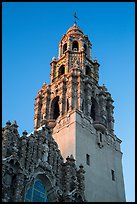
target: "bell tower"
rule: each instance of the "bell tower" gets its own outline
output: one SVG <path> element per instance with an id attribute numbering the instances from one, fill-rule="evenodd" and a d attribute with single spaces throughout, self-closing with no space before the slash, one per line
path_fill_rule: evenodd
<path id="1" fill-rule="evenodd" d="M 50 75 L 50 84 L 48 85 L 44 83 L 36 98 L 34 121 L 34 126 L 36 130 L 47 122 L 52 131 L 52 134 L 60 149 L 63 157 L 65 159 L 72 154 L 76 160 L 76 165 L 78 166 L 82 163 L 85 170 L 85 193 L 87 201 L 94 202 L 125 202 L 125 196 L 123 176 L 122 165 L 122 153 L 120 147 L 121 140 L 114 134 L 114 121 L 113 112 L 114 108 L 113 104 L 113 100 L 105 85 L 100 86 L 98 83 L 99 79 L 99 64 L 96 59 L 92 60 L 92 45 L 87 35 L 84 35 L 83 31 L 77 26 L 75 21 L 73 26 L 69 28 L 67 32 L 63 36 L 59 44 L 58 60 L 55 56 L 50 63 L 51 68 Z"/>

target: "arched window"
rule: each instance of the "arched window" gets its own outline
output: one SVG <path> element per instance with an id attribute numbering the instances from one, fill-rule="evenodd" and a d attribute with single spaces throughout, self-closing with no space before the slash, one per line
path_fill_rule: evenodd
<path id="1" fill-rule="evenodd" d="M 36 179 L 27 191 L 26 190 L 24 201 L 27 202 L 48 202 L 47 192 L 46 187 L 41 179 Z"/>
<path id="2" fill-rule="evenodd" d="M 78 42 L 76 41 L 74 41 L 72 47 L 73 52 L 74 51 L 78 51 L 79 49 Z"/>
<path id="3" fill-rule="evenodd" d="M 56 119 L 55 120 L 59 117 L 60 114 L 59 107 L 58 101 L 59 103 L 59 96 L 58 96 L 54 98 L 51 105 L 51 115 L 52 119 Z"/>
<path id="4" fill-rule="evenodd" d="M 89 66 L 86 66 L 86 75 L 91 76 L 91 70 Z"/>
<path id="5" fill-rule="evenodd" d="M 61 66 L 59 69 L 59 76 L 63 75 L 65 72 L 65 67 L 66 66 L 62 65 Z"/>
<path id="6" fill-rule="evenodd" d="M 67 44 L 66 42 L 63 46 L 63 54 L 67 49 Z"/>

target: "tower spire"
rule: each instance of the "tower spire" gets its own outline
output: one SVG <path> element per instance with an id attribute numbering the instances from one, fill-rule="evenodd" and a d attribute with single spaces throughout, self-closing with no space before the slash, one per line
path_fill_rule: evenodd
<path id="1" fill-rule="evenodd" d="M 76 24 L 76 19 L 80 20 L 79 19 L 77 15 L 76 16 L 76 11 L 74 14 L 75 21 L 74 19 L 74 24 Z"/>

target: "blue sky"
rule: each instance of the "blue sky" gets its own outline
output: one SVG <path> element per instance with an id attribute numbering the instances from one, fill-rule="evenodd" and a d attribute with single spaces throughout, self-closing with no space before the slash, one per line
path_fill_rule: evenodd
<path id="1" fill-rule="evenodd" d="M 53 56 L 58 57 L 58 44 L 62 36 L 74 23 L 74 19 L 73 15 L 76 10 L 79 19 L 77 24 L 89 38 L 92 44 L 92 58 L 97 57 L 100 67 L 100 75 L 99 84 L 102 85 L 104 83 L 113 97 L 115 109 L 114 110 L 115 123 L 114 127 L 115 133 L 122 141 L 121 147 L 123 154 L 123 167 L 126 196 L 127 201 L 135 201 L 135 151 L 135 3 L 123 2 L 84 2 L 38 2 L 26 2 L 10 3 L 2 3 L 2 127 L 9 120 L 13 123 L 15 119 L 20 127 L 18 128 L 20 135 L 26 129 L 28 133 L 33 131 L 34 103 L 34 99 L 45 81 L 48 85 L 50 81 L 50 63 Z"/>

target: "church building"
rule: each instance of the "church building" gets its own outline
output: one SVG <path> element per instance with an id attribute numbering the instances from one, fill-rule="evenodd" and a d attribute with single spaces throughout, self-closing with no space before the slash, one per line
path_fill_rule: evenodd
<path id="1" fill-rule="evenodd" d="M 123 172 L 122 163 L 121 140 L 114 134 L 114 111 L 113 100 L 105 85 L 99 85 L 99 69 L 100 65 L 96 58 L 92 60 L 92 45 L 89 39 L 75 22 L 62 37 L 59 43 L 59 47 L 58 58 L 54 57 L 50 63 L 50 84 L 48 85 L 44 82 L 35 99 L 34 130 L 30 135 L 25 130 L 21 137 L 17 131 L 18 126 L 16 121 L 12 124 L 8 121 L 2 131 L 3 135 L 2 142 L 2 182 L 3 202 L 19 201 L 26 202 L 96 202 L 126 202 L 125 195 Z"/>

